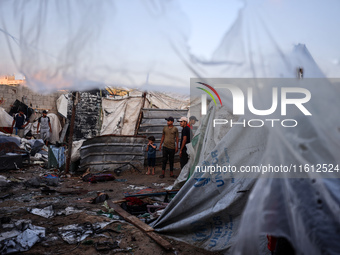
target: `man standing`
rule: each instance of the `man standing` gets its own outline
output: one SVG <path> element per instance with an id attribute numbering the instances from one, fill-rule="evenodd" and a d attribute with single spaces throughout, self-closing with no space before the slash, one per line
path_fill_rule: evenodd
<path id="1" fill-rule="evenodd" d="M 181 118 L 179 121 L 182 128 L 183 128 L 182 131 L 181 137 L 180 150 L 179 157 L 180 155 L 180 160 L 181 170 L 187 163 L 189 158 L 187 152 L 186 144 L 190 143 L 191 139 L 191 131 L 189 127 L 187 125 L 188 119 L 185 117 L 181 117 Z"/>
<path id="2" fill-rule="evenodd" d="M 193 125 L 199 120 L 194 116 L 191 116 L 189 119 L 188 127 L 192 130 L 193 129 Z"/>
<path id="3" fill-rule="evenodd" d="M 167 126 L 164 127 L 160 144 L 159 149 L 161 152 L 163 142 L 164 142 L 163 153 L 162 170 L 162 174 L 158 177 L 163 178 L 165 177 L 165 173 L 166 165 L 169 158 L 170 172 L 170 177 L 176 177 L 173 173 L 174 157 L 178 150 L 179 135 L 178 130 L 173 124 L 174 120 L 173 116 L 168 118 L 164 120 L 167 120 Z"/>
<path id="4" fill-rule="evenodd" d="M 52 131 L 51 125 L 50 123 L 50 119 L 47 115 L 47 111 L 45 109 L 43 112 L 43 116 L 42 116 L 38 118 L 37 133 L 39 133 L 39 128 L 41 124 L 40 135 L 40 139 L 46 141 L 46 145 L 47 145 L 49 140 L 50 134 Z"/>
<path id="5" fill-rule="evenodd" d="M 26 124 L 24 124 L 26 120 L 26 116 L 23 111 L 23 110 L 20 109 L 19 111 L 20 112 L 15 115 L 12 123 L 12 127 L 11 128 L 13 133 L 13 127 L 15 123 L 16 133 L 17 135 L 22 138 L 24 137 L 24 131 L 25 127 L 29 124 L 29 120 L 27 120 Z"/>

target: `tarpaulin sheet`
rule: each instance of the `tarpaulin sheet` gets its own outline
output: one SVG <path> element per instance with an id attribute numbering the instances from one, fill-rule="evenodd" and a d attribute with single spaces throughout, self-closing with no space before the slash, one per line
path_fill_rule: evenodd
<path id="1" fill-rule="evenodd" d="M 85 140 L 86 139 L 81 139 L 83 140 L 75 141 L 73 142 L 72 145 L 71 162 L 75 162 L 80 159 L 80 153 L 81 147 L 83 143 Z"/>
<path id="2" fill-rule="evenodd" d="M 314 97 L 307 108 L 314 114 L 311 118 L 300 118 L 295 116 L 295 112 L 287 112 L 286 118 L 298 118 L 300 124 L 294 128 L 270 127 L 258 128 L 222 125 L 212 126 L 215 119 L 226 119 L 240 122 L 247 117 L 231 115 L 232 101 L 229 94 L 220 94 L 225 105 L 216 107 L 212 101 L 204 118 L 200 120 L 201 124 L 196 132 L 191 144 L 193 150 L 189 149 L 192 176 L 153 225 L 155 230 L 212 251 L 222 251 L 228 254 L 258 254 L 267 254 L 265 238 L 267 234 L 286 238 L 293 246 L 297 254 L 338 254 L 340 250 L 340 239 L 337 232 L 340 228 L 340 204 L 338 171 L 323 173 L 303 173 L 294 178 L 285 174 L 277 178 L 274 173 L 267 178 L 259 179 L 260 173 L 245 174 L 194 172 L 196 166 L 228 165 L 237 166 L 258 166 L 269 163 L 274 166 L 292 164 L 297 166 L 305 164 L 314 165 L 322 162 L 339 167 L 339 159 L 337 155 L 340 150 L 339 135 L 340 121 L 335 110 L 340 106 L 337 100 L 338 94 L 331 81 L 324 79 L 306 79 L 295 81 L 305 88 L 308 83 L 308 89 Z M 269 102 L 265 80 L 260 79 L 254 82 L 254 91 L 262 92 L 263 98 L 259 97 L 263 109 Z M 324 98 L 329 98 L 338 107 L 322 107 Z M 292 80 L 286 79 L 280 83 L 278 78 L 275 82 L 279 86 L 284 86 Z M 319 121 L 327 115 L 327 121 Z M 257 116 L 258 119 L 263 119 L 267 116 Z M 212 85 L 213 80 L 206 79 Z"/>
<path id="3" fill-rule="evenodd" d="M 67 114 L 68 100 L 66 93 L 65 95 L 61 95 L 57 100 L 56 102 L 57 106 L 58 113 L 64 118 L 67 118 Z"/>
<path id="4" fill-rule="evenodd" d="M 190 105 L 189 97 L 185 95 L 177 95 L 169 93 L 152 92 L 148 92 L 146 97 L 150 104 L 149 108 L 153 107 L 163 109 L 188 109 L 189 103 Z"/>
<path id="5" fill-rule="evenodd" d="M 142 97 L 130 97 L 123 99 L 107 99 L 103 98 L 102 102 L 103 116 L 103 120 L 101 132 L 101 135 L 111 134 L 128 135 L 134 135 L 135 130 L 142 102 Z"/>
<path id="6" fill-rule="evenodd" d="M 233 116 L 233 99 L 231 93 L 220 94 L 224 106 L 211 102 L 204 118 L 200 119 L 200 125 L 192 141 L 193 150 L 189 150 L 192 164 L 190 168 L 192 175 L 153 226 L 156 231 L 212 251 L 221 251 L 227 254 L 269 254 L 265 240 L 267 234 L 286 238 L 291 244 L 297 254 L 340 254 L 340 239 L 339 235 L 340 223 L 340 211 L 339 180 L 336 172 L 323 175 L 306 173 L 300 178 L 291 178 L 283 176 L 274 179 L 268 178 L 258 179 L 256 173 L 249 175 L 234 175 L 230 173 L 207 173 L 194 172 L 195 166 L 207 166 L 216 164 L 237 166 L 246 165 L 258 166 L 263 163 L 270 163 L 276 165 L 291 163 L 295 165 L 325 163 L 339 166 L 340 136 L 339 130 L 340 122 L 337 111 L 340 107 L 339 92 L 332 81 L 313 78 L 323 78 L 324 76 L 306 47 L 300 44 L 296 46 L 288 53 L 283 53 L 270 32 L 264 29 L 261 44 L 250 38 L 256 32 L 248 29 L 252 10 L 247 6 L 240 14 L 238 19 L 221 44 L 214 57 L 215 61 L 230 60 L 223 69 L 224 76 L 235 77 L 279 77 L 294 78 L 302 84 L 295 87 L 307 88 L 312 96 L 308 109 L 313 113 L 311 118 L 302 119 L 290 113 L 285 118 L 298 118 L 299 126 L 292 128 L 257 128 L 223 125 L 213 126 L 213 119 L 226 119 L 240 122 L 250 116 Z M 252 86 L 257 109 L 268 109 L 272 102 L 271 88 L 265 86 L 260 82 L 253 82 Z M 303 79 L 297 80 L 296 69 L 300 66 L 306 67 Z M 286 82 L 279 82 L 276 86 L 280 91 Z M 207 84 L 216 85 L 212 80 L 204 79 Z M 244 92 L 248 89 L 240 84 L 239 88 Z M 257 116 L 256 119 L 264 120 L 266 116 Z M 260 49 L 266 44 L 265 54 Z M 332 102 L 332 107 L 327 107 L 327 102 Z M 278 118 L 276 112 L 273 118 Z"/>
<path id="7" fill-rule="evenodd" d="M 249 191 L 257 180 L 250 178 L 236 178 L 231 174 L 221 174 L 199 173 L 197 172 L 190 178 L 171 202 L 159 219 L 153 225 L 156 231 L 163 233 L 206 249 L 215 251 L 228 250 L 235 242 L 235 237 L 238 231 L 242 212 L 249 195 Z M 192 148 L 188 150 L 193 166 L 206 162 L 218 161 L 221 164 L 242 164 L 245 160 L 254 164 L 259 161 L 261 154 L 264 150 L 266 141 L 265 133 L 257 129 L 242 133 L 242 129 L 231 130 L 218 128 L 214 129 L 211 124 L 213 119 L 220 113 L 211 108 L 211 110 L 202 122 L 193 139 L 191 144 Z M 232 151 L 229 145 L 234 144 Z M 253 136 L 259 139 L 249 139 Z M 246 158 L 245 155 L 251 155 Z M 191 154 L 193 150 L 195 154 Z"/>
<path id="8" fill-rule="evenodd" d="M 12 126 L 13 118 L 12 116 L 7 113 L 4 109 L 5 108 L 0 107 L 0 127 L 10 127 Z"/>
<path id="9" fill-rule="evenodd" d="M 27 251 L 36 243 L 41 241 L 45 236 L 45 228 L 38 226 L 32 225 L 30 220 L 19 220 L 13 222 L 13 227 L 4 232 L 0 233 L 0 250 L 1 254 L 10 254 Z"/>

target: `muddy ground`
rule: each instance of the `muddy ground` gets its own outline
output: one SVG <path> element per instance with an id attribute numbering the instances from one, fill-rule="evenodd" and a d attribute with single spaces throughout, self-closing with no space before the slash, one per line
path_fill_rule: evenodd
<path id="1" fill-rule="evenodd" d="M 58 233 L 58 228 L 72 224 L 83 224 L 87 226 L 96 223 L 109 222 L 113 220 L 103 215 L 97 213 L 107 211 L 103 203 L 95 204 L 88 203 L 96 197 L 98 192 L 106 193 L 111 201 L 121 200 L 126 193 L 134 193 L 142 188 L 148 187 L 157 191 L 173 184 L 175 179 L 169 177 L 169 171 L 164 179 L 160 179 L 161 169 L 156 167 L 156 175 L 146 175 L 146 169 L 141 173 L 136 170 L 125 170 L 118 176 L 112 172 L 106 172 L 114 175 L 117 179 L 112 181 L 93 183 L 85 182 L 80 178 L 79 174 L 59 179 L 58 186 L 47 185 L 51 189 L 57 192 L 41 192 L 46 188 L 46 184 L 42 183 L 38 186 L 26 181 L 28 181 L 45 174 L 58 174 L 57 170 L 48 170 L 38 166 L 31 166 L 19 170 L 1 171 L 0 175 L 10 178 L 11 182 L 2 185 L 0 199 L 0 218 L 5 221 L 27 219 L 31 220 L 33 225 L 46 228 L 46 237 L 23 254 L 122 254 L 218 254 L 201 249 L 182 242 L 171 239 L 167 236 L 161 235 L 164 239 L 169 241 L 173 247 L 174 251 L 166 251 L 133 225 L 121 220 L 112 222 L 103 229 L 110 229 L 98 236 L 88 236 L 85 240 L 72 244 L 65 242 Z M 82 211 L 67 215 L 63 214 L 48 218 L 32 214 L 27 210 L 31 208 L 45 208 L 51 205 L 56 213 L 69 207 Z M 179 164 L 175 164 L 175 174 L 179 175 Z M 115 241 L 119 244 L 117 248 L 112 245 Z M 5 231 L 0 224 L 0 234 Z M 111 246 L 110 250 L 104 250 Z"/>

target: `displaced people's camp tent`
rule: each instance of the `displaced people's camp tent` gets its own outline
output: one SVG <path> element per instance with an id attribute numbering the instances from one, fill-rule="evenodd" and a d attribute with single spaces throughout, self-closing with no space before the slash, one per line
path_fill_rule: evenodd
<path id="1" fill-rule="evenodd" d="M 245 8 L 214 55 L 214 60 L 220 63 L 220 70 L 224 70 L 223 77 L 256 78 L 260 77 L 281 78 L 291 78 L 275 83 L 280 91 L 289 80 L 308 88 L 313 97 L 308 106 L 313 115 L 311 118 L 302 118 L 294 113 L 287 114 L 286 119 L 298 118 L 299 125 L 293 128 L 271 127 L 256 128 L 224 125 L 213 126 L 214 119 L 225 119 L 243 122 L 251 115 L 238 116 L 232 115 L 233 101 L 230 94 L 220 94 L 224 106 L 210 104 L 205 117 L 200 120 L 200 126 L 188 148 L 191 159 L 182 171 L 191 176 L 157 221 L 152 225 L 157 231 L 212 251 L 222 251 L 228 254 L 268 254 L 266 235 L 284 238 L 289 241 L 297 254 L 338 254 L 340 250 L 340 242 L 338 232 L 340 225 L 339 215 L 340 209 L 339 187 L 340 183 L 336 171 L 323 176 L 306 172 L 296 177 L 287 175 L 278 176 L 274 174 L 259 179 L 261 173 L 245 174 L 198 172 L 194 171 L 197 166 L 229 165 L 234 166 L 259 166 L 263 164 L 282 165 L 313 165 L 325 163 L 338 167 L 340 146 L 338 141 L 340 122 L 335 109 L 339 109 L 339 93 L 331 82 L 324 77 L 305 45 L 299 44 L 290 52 L 284 53 L 268 30 L 263 29 L 260 34 L 268 37 L 262 37 L 260 42 L 251 39 L 252 30 L 245 25 L 250 23 L 249 9 Z M 271 87 L 263 85 L 266 81 L 256 80 L 243 81 L 239 79 L 239 88 L 246 92 L 250 83 L 256 97 L 258 109 L 267 109 L 271 104 Z M 329 109 L 325 104 L 324 99 L 330 100 L 338 106 Z M 213 86 L 219 83 L 213 79 L 199 80 Z M 303 79 L 298 80 L 297 70 L 302 67 L 304 71 Z M 265 116 L 257 116 L 256 119 L 265 120 Z M 218 74 L 218 67 L 214 69 Z"/>

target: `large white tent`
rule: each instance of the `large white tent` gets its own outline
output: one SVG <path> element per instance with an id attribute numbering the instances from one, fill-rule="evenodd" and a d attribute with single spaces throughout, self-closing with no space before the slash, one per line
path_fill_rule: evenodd
<path id="1" fill-rule="evenodd" d="M 194 172 L 196 166 L 212 166 L 219 162 L 223 165 L 242 166 L 242 165 L 259 166 L 263 164 L 280 165 L 316 165 L 322 163 L 338 166 L 339 162 L 338 152 L 340 151 L 339 134 L 340 121 L 336 113 L 340 106 L 338 100 L 339 94 L 331 81 L 326 79 L 304 44 L 298 44 L 289 52 L 283 52 L 269 31 L 264 28 L 260 34 L 264 36 L 259 44 L 249 37 L 256 32 L 249 29 L 250 17 L 253 23 L 257 21 L 253 15 L 249 15 L 250 10 L 246 8 L 240 14 L 236 22 L 224 39 L 214 56 L 215 61 L 220 63 L 214 72 L 223 72 L 224 77 L 255 78 L 282 78 L 276 85 L 281 90 L 287 82 L 292 81 L 303 87 L 307 87 L 313 98 L 308 107 L 313 114 L 311 118 L 297 117 L 296 113 L 287 114 L 287 118 L 299 118 L 300 124 L 293 128 L 257 128 L 221 125 L 213 127 L 213 119 L 232 119 L 240 122 L 250 116 L 232 116 L 233 100 L 230 94 L 220 94 L 224 107 L 210 103 L 207 114 L 201 121 L 192 143 L 188 145 L 191 159 L 183 171 L 191 171 L 191 176 L 161 216 L 152 226 L 158 231 L 209 250 L 222 251 L 227 254 L 269 254 L 266 235 L 284 238 L 289 241 L 297 254 L 338 254 L 340 250 L 338 230 L 340 226 L 339 174 L 335 171 L 324 175 L 307 173 L 297 176 L 272 174 L 261 179 L 261 173 L 247 174 Z M 258 102 L 258 108 L 266 110 L 271 101 L 271 87 L 264 85 L 266 79 L 258 79 L 243 84 L 239 78 L 239 88 L 245 92 L 250 83 Z M 217 84 L 216 79 L 201 79 L 209 85 Z M 299 80 L 297 70 L 303 68 L 303 79 Z M 326 99 L 334 103 L 331 108 L 327 107 Z M 265 116 L 256 117 L 263 120 Z"/>

